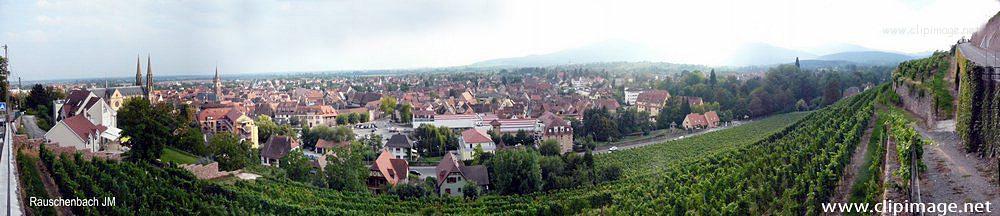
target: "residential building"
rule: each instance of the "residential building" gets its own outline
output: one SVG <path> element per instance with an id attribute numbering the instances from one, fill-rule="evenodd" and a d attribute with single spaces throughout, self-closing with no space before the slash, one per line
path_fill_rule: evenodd
<path id="1" fill-rule="evenodd" d="M 472 160 L 474 156 L 474 152 L 477 147 L 482 149 L 483 152 L 488 152 L 492 153 L 496 151 L 496 146 L 490 136 L 483 132 L 479 130 L 475 129 L 465 129 L 461 134 L 459 141 L 459 159 L 464 160 Z"/>
<path id="2" fill-rule="evenodd" d="M 342 148 L 349 149 L 350 145 L 350 141 L 335 141 L 327 140 L 320 138 L 317 142 L 315 146 L 315 152 L 321 155 L 330 155 L 334 154 L 332 149 L 337 148 Z"/>
<path id="3" fill-rule="evenodd" d="M 406 183 L 408 179 L 409 166 L 407 160 L 395 158 L 390 152 L 383 150 L 379 156 L 370 167 L 370 174 L 367 180 L 366 184 L 371 191 L 375 193 L 380 193 L 385 192 L 387 188 L 402 183 Z"/>
<path id="4" fill-rule="evenodd" d="M 561 153 L 564 153 L 572 151 L 574 137 L 573 136 L 573 128 L 570 122 L 556 115 L 548 112 L 542 114 L 539 118 L 544 126 L 541 136 L 541 140 L 555 140 L 560 146 Z"/>
<path id="5" fill-rule="evenodd" d="M 253 119 L 247 116 L 234 107 L 222 107 L 220 108 L 209 108 L 201 110 L 197 116 L 197 121 L 199 122 L 204 133 L 208 134 L 212 134 L 220 132 L 229 132 L 239 136 L 241 140 L 250 143 L 253 148 L 259 148 L 258 133 L 258 129 Z"/>
<path id="6" fill-rule="evenodd" d="M 103 146 L 108 143 L 118 140 L 118 133 L 113 131 L 108 131 L 107 127 L 94 124 L 82 115 L 78 115 L 61 120 L 57 123 L 45 134 L 44 138 L 62 147 L 73 147 L 79 150 L 84 150 L 94 152 L 101 151 Z"/>
<path id="7" fill-rule="evenodd" d="M 485 166 L 481 165 L 469 166 L 465 166 L 463 162 L 459 161 L 454 154 L 449 152 L 442 159 L 435 169 L 435 176 L 437 179 L 437 186 L 439 195 L 463 196 L 463 188 L 469 181 L 473 182 L 483 190 L 489 190 L 489 175 Z"/>
<path id="8" fill-rule="evenodd" d="M 664 90 L 649 90 L 641 93 L 637 96 L 636 103 L 637 109 L 640 111 L 645 111 L 650 114 L 651 117 L 654 117 L 658 115 L 660 110 L 664 107 L 667 101 L 670 97 L 670 93 Z"/>
<path id="9" fill-rule="evenodd" d="M 393 134 L 387 141 L 384 146 L 386 150 L 390 152 L 393 156 L 393 158 L 400 159 L 410 159 L 411 153 L 412 146 L 413 142 L 405 135 L 401 134 Z"/>
<path id="10" fill-rule="evenodd" d="M 710 111 L 703 114 L 693 113 L 688 114 L 683 121 L 682 126 L 686 129 L 690 129 L 713 128 L 718 127 L 720 119 L 715 111 Z"/>
<path id="11" fill-rule="evenodd" d="M 626 105 L 636 105 L 637 100 L 639 95 L 644 91 L 640 90 L 631 90 L 627 88 L 625 89 L 624 90 L 624 97 Z"/>
<path id="12" fill-rule="evenodd" d="M 280 159 L 287 155 L 291 151 L 300 147 L 299 141 L 293 137 L 278 135 L 272 135 L 268 140 L 262 147 L 260 153 L 260 158 L 263 165 L 279 167 L 280 165 Z"/>

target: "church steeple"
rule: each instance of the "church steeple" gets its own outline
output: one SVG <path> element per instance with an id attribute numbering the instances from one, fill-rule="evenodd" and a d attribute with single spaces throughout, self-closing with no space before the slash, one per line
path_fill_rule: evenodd
<path id="1" fill-rule="evenodd" d="M 143 86 L 143 80 L 141 66 L 140 57 L 141 56 L 137 55 L 137 67 L 135 85 L 138 86 Z"/>
<path id="2" fill-rule="evenodd" d="M 219 100 L 223 97 L 221 80 L 218 69 L 218 66 L 216 66 L 215 71 L 215 76 L 213 82 L 214 88 L 214 92 L 216 96 L 216 99 Z"/>
<path id="3" fill-rule="evenodd" d="M 147 57 L 147 63 L 146 88 L 147 94 L 151 94 L 154 88 L 153 81 L 153 76 L 151 66 L 151 58 L 148 54 Z"/>

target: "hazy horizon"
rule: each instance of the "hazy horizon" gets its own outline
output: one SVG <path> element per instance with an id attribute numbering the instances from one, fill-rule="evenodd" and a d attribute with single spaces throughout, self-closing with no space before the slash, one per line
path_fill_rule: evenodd
<path id="1" fill-rule="evenodd" d="M 669 1 L 665 2 L 619 1 L 580 2 L 570 1 L 277 1 L 251 2 L 225 1 L 190 1 L 172 2 L 150 1 L 52 2 L 46 1 L 28 2 L 0 0 L 0 43 L 9 45 L 14 75 L 27 80 L 76 79 L 132 76 L 135 72 L 136 55 L 141 55 L 144 69 L 147 54 L 151 55 L 154 76 L 210 75 L 217 64 L 223 74 L 432 68 L 466 65 L 485 60 L 551 53 L 612 40 L 633 42 L 663 53 L 665 62 L 688 64 L 720 65 L 722 56 L 745 44 L 761 43 L 813 53 L 839 46 L 855 46 L 907 54 L 946 49 L 958 39 L 969 35 L 996 12 L 1000 6 L 995 0 L 946 1 L 940 0 L 807 1 L 777 0 L 754 2 L 734 1 Z M 890 33 L 899 29 L 917 29 L 916 33 Z"/>

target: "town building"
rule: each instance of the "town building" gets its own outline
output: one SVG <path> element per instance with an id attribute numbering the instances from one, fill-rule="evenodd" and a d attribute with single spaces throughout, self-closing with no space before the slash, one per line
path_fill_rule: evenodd
<path id="1" fill-rule="evenodd" d="M 539 118 L 544 126 L 541 136 L 541 140 L 555 140 L 560 146 L 561 153 L 564 153 L 572 151 L 574 138 L 573 135 L 573 128 L 570 122 L 560 117 L 548 112 L 539 117 Z"/>
<path id="2" fill-rule="evenodd" d="M 473 182 L 483 190 L 489 190 L 489 175 L 485 166 L 481 165 L 469 166 L 465 166 L 464 163 L 458 160 L 455 155 L 449 152 L 442 158 L 440 162 L 435 168 L 435 176 L 437 180 L 437 187 L 439 195 L 459 196 L 463 195 L 463 188 L 469 181 Z"/>
<path id="3" fill-rule="evenodd" d="M 247 116 L 242 112 L 234 107 L 221 107 L 219 108 L 209 108 L 201 110 L 197 115 L 197 120 L 201 126 L 202 131 L 207 135 L 222 132 L 228 132 L 239 136 L 241 140 L 249 143 L 255 149 L 259 147 L 258 134 L 258 129 L 253 119 Z"/>
<path id="4" fill-rule="evenodd" d="M 370 174 L 366 182 L 367 187 L 374 193 L 384 193 L 388 188 L 402 183 L 403 184 L 407 183 L 409 168 L 408 162 L 404 159 L 396 159 L 390 152 L 383 150 L 373 164 L 369 167 Z"/>
<path id="5" fill-rule="evenodd" d="M 459 139 L 459 159 L 464 160 L 472 160 L 475 155 L 474 154 L 476 148 L 481 148 L 483 152 L 495 153 L 496 146 L 490 136 L 483 132 L 479 130 L 475 129 L 467 129 L 461 132 L 461 136 Z"/>
<path id="6" fill-rule="evenodd" d="M 260 160 L 263 165 L 279 167 L 280 165 L 280 159 L 287 155 L 293 150 L 300 148 L 299 142 L 296 138 L 287 136 L 277 135 L 272 135 L 262 147 L 260 153 Z"/>
<path id="7" fill-rule="evenodd" d="M 650 114 L 651 117 L 654 117 L 658 115 L 661 109 L 665 107 L 667 100 L 671 97 L 670 93 L 664 90 L 651 90 L 640 93 L 637 97 L 636 102 L 636 106 L 639 111 L 644 111 Z"/>
<path id="8" fill-rule="evenodd" d="M 385 142 L 384 148 L 392 154 L 394 158 L 399 159 L 411 159 L 411 156 L 416 154 L 411 152 L 413 143 L 406 135 L 402 134 L 394 134 Z"/>

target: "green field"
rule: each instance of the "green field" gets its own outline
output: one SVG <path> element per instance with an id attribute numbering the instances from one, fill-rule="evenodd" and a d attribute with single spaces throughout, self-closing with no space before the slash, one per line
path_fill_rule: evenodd
<path id="1" fill-rule="evenodd" d="M 161 156 L 160 160 L 164 162 L 172 162 L 178 164 L 194 164 L 198 162 L 197 156 L 181 150 L 176 149 L 172 147 L 165 147 Z"/>

